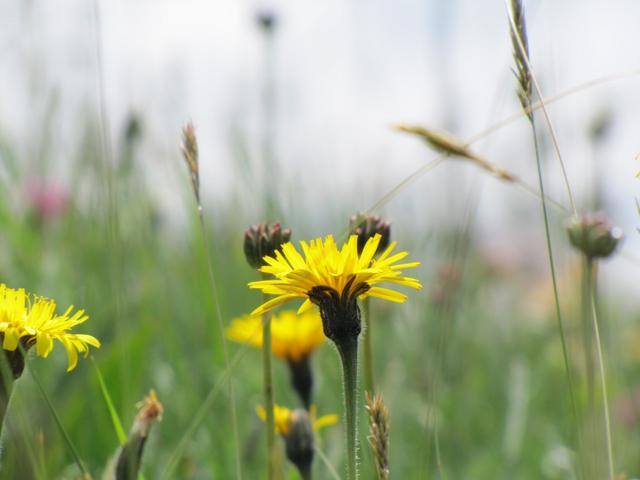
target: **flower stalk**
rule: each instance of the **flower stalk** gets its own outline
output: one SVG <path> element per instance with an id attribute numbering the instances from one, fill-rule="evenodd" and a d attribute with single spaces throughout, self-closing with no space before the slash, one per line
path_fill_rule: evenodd
<path id="1" fill-rule="evenodd" d="M 0 354 L 0 435 L 2 432 L 5 415 L 10 401 L 15 380 L 20 377 L 25 366 L 23 354 L 19 348 L 14 351 L 9 351 L 3 350 Z"/>
<path id="2" fill-rule="evenodd" d="M 347 460 L 347 480 L 354 480 L 358 479 L 357 450 L 358 452 L 357 433 L 358 362 L 358 342 L 357 337 L 348 337 L 340 341 L 335 343 L 341 358 L 343 373 L 344 407 L 346 430 Z"/>
<path id="3" fill-rule="evenodd" d="M 272 345 L 271 338 L 271 313 L 267 312 L 262 316 L 263 322 L 263 342 L 262 347 L 263 381 L 263 391 L 266 410 L 267 443 L 268 465 L 268 479 L 272 480 L 275 476 L 275 432 L 274 403 L 271 354 Z"/>

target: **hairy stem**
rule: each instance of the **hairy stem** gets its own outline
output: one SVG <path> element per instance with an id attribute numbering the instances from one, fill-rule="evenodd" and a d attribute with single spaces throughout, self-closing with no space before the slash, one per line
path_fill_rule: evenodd
<path id="1" fill-rule="evenodd" d="M 343 383 L 345 407 L 346 436 L 347 454 L 347 480 L 357 480 L 358 476 L 357 455 L 358 444 L 357 443 L 357 403 L 358 383 L 357 379 L 358 371 L 358 342 L 357 337 L 349 337 L 336 344 L 342 362 L 343 372 Z"/>

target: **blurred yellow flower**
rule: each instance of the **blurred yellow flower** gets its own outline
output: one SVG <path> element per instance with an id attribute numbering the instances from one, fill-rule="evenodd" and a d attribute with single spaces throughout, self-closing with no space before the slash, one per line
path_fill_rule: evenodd
<path id="1" fill-rule="evenodd" d="M 284 437 L 288 435 L 291 427 L 294 422 L 298 421 L 298 417 L 307 415 L 306 410 L 292 410 L 278 405 L 274 405 L 274 415 L 276 432 Z M 312 405 L 308 414 L 313 431 L 317 431 L 322 428 L 335 424 L 338 420 L 338 416 L 334 414 L 326 415 L 316 419 L 316 406 Z M 258 415 L 264 422 L 266 419 L 266 410 L 262 405 L 255 408 Z"/>
<path id="2" fill-rule="evenodd" d="M 37 356 L 47 357 L 53 348 L 53 341 L 58 340 L 66 349 L 68 357 L 68 365 L 67 372 L 73 370 L 77 364 L 78 352 L 82 353 L 86 356 L 89 350 L 89 346 L 100 347 L 100 342 L 94 337 L 90 335 L 67 333 L 71 328 L 86 321 L 88 317 L 83 310 L 79 310 L 72 314 L 73 306 L 69 307 L 62 315 L 55 315 L 56 303 L 52 300 L 43 297 L 28 295 L 24 289 L 11 289 L 4 284 L 0 284 L 0 337 L 2 341 L 2 349 L 9 351 L 15 351 L 21 342 L 26 350 L 35 344 Z"/>
<path id="3" fill-rule="evenodd" d="M 286 302 L 299 298 L 306 299 L 297 312 L 302 313 L 311 307 L 310 293 L 316 288 L 333 292 L 339 297 L 344 298 L 371 296 L 398 303 L 403 303 L 407 296 L 397 291 L 374 286 L 384 282 L 420 289 L 421 285 L 417 279 L 401 276 L 401 269 L 413 268 L 419 266 L 420 262 L 397 263 L 409 254 L 404 251 L 391 255 L 397 243 L 393 241 L 378 258 L 374 258 L 381 239 L 381 235 L 377 234 L 368 240 L 360 254 L 358 254 L 357 236 L 353 234 L 340 250 L 330 234 L 323 240 L 318 238 L 309 242 L 300 241 L 304 257 L 298 251 L 292 243 L 287 243 L 275 252 L 275 258 L 267 256 L 263 258 L 268 264 L 260 268 L 261 272 L 274 275 L 275 279 L 249 282 L 250 288 L 261 289 L 264 293 L 277 296 L 253 310 L 252 315 L 260 315 Z"/>
<path id="4" fill-rule="evenodd" d="M 298 362 L 312 353 L 325 339 L 320 314 L 315 310 L 298 315 L 295 311 L 286 310 L 272 316 L 271 323 L 272 351 L 275 356 L 287 361 Z M 261 349 L 263 340 L 262 331 L 262 316 L 244 316 L 234 319 L 226 331 L 227 337 L 237 342 L 248 344 Z"/>

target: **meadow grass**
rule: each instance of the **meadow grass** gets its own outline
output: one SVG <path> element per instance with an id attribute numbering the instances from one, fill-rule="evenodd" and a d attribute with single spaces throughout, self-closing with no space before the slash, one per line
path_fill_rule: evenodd
<path id="1" fill-rule="evenodd" d="M 24 376 L 16 382 L 3 433 L 0 477 L 21 479 L 78 478 L 83 469 L 98 479 L 136 418 L 136 405 L 153 387 L 164 407 L 163 421 L 154 426 L 145 449 L 142 473 L 148 478 L 265 478 L 267 461 L 263 426 L 254 409 L 264 402 L 261 352 L 226 341 L 221 328 L 262 303 L 261 295 L 246 288 L 256 277 L 243 255 L 242 234 L 250 223 L 267 220 L 234 208 L 241 192 L 212 209 L 194 207 L 187 173 L 175 176 L 176 201 L 184 201 L 184 228 L 176 228 L 161 211 L 132 147 L 128 157 L 115 160 L 98 129 L 89 128 L 81 140 L 72 172 L 70 206 L 54 219 L 42 219 L 36 210 L 26 207 L 15 187 L 27 181 L 9 146 L 4 146 L 0 201 L 0 281 L 83 307 L 90 314 L 90 332 L 103 342 L 90 361 L 81 363 L 73 374 L 64 375 L 64 355 L 55 349 L 48 361 L 30 355 Z M 552 274 L 539 275 L 521 259 L 512 260 L 488 256 L 474 236 L 475 207 L 425 239 L 408 235 L 398 240 L 426 267 L 419 275 L 426 287 L 401 307 L 392 307 L 377 299 L 366 300 L 372 314 L 371 365 L 375 365 L 375 389 L 383 394 L 390 421 L 369 434 L 375 452 L 367 449 L 368 420 L 364 412 L 364 395 L 358 395 L 361 478 L 374 478 L 384 450 L 392 478 L 490 479 L 582 479 L 579 440 L 583 412 L 573 412 L 568 392 L 576 383 L 575 402 L 583 406 L 591 394 L 605 409 L 606 428 L 596 426 L 595 457 L 609 460 L 609 476 L 626 473 L 629 478 L 640 473 L 637 393 L 640 332 L 637 315 L 631 315 L 616 298 L 600 298 L 597 309 L 595 285 L 589 285 L 589 324 L 580 309 L 580 273 L 571 266 L 580 261 L 564 235 L 565 213 L 546 209 L 543 176 L 539 170 L 540 199 L 543 204 L 539 242 L 546 241 Z M 320 413 L 342 413 L 341 376 L 335 348 L 328 342 L 312 356 L 315 379 L 314 397 Z M 342 424 L 317 432 L 315 478 L 342 478 L 346 459 Z M 601 386 L 597 393 L 585 392 L 588 374 L 582 343 L 584 325 L 594 325 Z M 293 407 L 300 403 L 290 386 L 286 364 L 273 360 L 273 387 L 276 403 Z M 447 161 L 439 156 L 383 196 L 366 213 L 373 213 L 410 187 L 413 180 Z M 337 236 L 348 231 L 349 216 L 363 205 L 341 205 L 331 218 L 345 218 L 331 227 Z M 322 235 L 307 212 L 300 212 L 301 224 L 292 226 L 295 238 Z M 297 478 L 296 470 L 280 456 L 274 477 Z M 550 102 L 534 103 L 529 89 L 519 119 Z M 179 136 L 176 132 L 176 172 L 180 172 Z M 277 212 L 278 198 L 268 198 L 268 211 Z M 531 68 L 521 52 L 521 76 Z M 607 324 L 598 324 L 599 312 L 606 312 Z M 388 445 L 379 431 L 388 428 Z M 491 171 L 493 163 L 482 163 L 480 167 Z M 393 204 L 385 210 L 393 218 Z"/>

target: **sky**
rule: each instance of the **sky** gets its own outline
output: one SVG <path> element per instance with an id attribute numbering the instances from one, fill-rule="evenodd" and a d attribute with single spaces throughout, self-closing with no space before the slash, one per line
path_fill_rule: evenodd
<path id="1" fill-rule="evenodd" d="M 265 2 L 245 0 L 57 0 L 0 0 L 0 140 L 14 146 L 28 170 L 46 155 L 49 176 L 65 181 L 68 161 L 89 118 L 106 117 L 110 144 L 117 153 L 125 121 L 132 112 L 141 117 L 145 131 L 138 157 L 157 196 L 169 216 L 182 216 L 172 200 L 178 182 L 186 182 L 179 155 L 179 130 L 188 119 L 196 124 L 201 151 L 203 194 L 208 203 L 222 206 L 233 192 L 243 188 L 248 211 L 260 211 L 263 184 L 278 186 L 284 216 L 318 215 L 325 229 L 342 209 L 365 210 L 406 177 L 436 156 L 419 141 L 393 130 L 395 123 L 415 123 L 448 130 L 465 139 L 518 111 L 505 6 L 503 0 L 297 0 Z M 605 211 L 626 232 L 626 249 L 640 250 L 634 197 L 638 196 L 639 141 L 640 74 L 593 87 L 548 106 L 572 188 L 581 208 L 587 203 L 589 187 L 596 183 L 602 189 Z M 640 2 L 629 0 L 525 1 L 532 63 L 545 97 L 601 77 L 639 69 Z M 411 184 L 381 210 L 397 223 L 412 223 L 427 232 L 439 223 L 459 222 L 469 202 L 476 204 L 479 234 L 495 248 L 513 248 L 539 218 L 539 203 L 520 191 L 478 172 L 474 167 L 451 159 Z M 477 152 L 535 186 L 536 173 L 529 127 L 521 118 L 474 146 Z M 558 161 L 550 147 L 547 123 L 538 115 L 538 129 L 545 144 L 545 170 L 551 196 L 568 205 Z M 277 19 L 271 38 L 257 27 L 256 15 L 267 12 Z M 610 127 L 596 145 L 588 131 L 599 118 L 608 118 Z M 265 140 L 272 155 L 265 160 Z"/>

